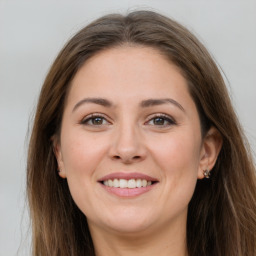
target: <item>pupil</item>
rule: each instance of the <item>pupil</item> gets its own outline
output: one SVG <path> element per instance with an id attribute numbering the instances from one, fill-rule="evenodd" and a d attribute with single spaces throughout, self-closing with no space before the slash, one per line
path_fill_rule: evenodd
<path id="1" fill-rule="evenodd" d="M 98 125 L 102 124 L 102 119 L 103 118 L 97 117 L 93 119 L 93 124 Z"/>
<path id="2" fill-rule="evenodd" d="M 163 125 L 164 123 L 164 119 L 159 117 L 160 118 L 155 118 L 154 120 L 154 124 L 159 125 Z"/>

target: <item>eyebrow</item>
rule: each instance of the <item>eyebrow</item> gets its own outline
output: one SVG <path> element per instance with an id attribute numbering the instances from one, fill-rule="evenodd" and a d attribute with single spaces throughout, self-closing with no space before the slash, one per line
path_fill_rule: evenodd
<path id="1" fill-rule="evenodd" d="M 172 104 L 174 105 L 184 112 L 185 112 L 185 110 L 180 103 L 179 103 L 173 99 L 169 98 L 165 98 L 163 99 L 151 99 L 145 100 L 141 102 L 140 106 L 144 108 L 144 107 L 148 107 L 161 105 L 166 104 Z"/>
<path id="2" fill-rule="evenodd" d="M 185 110 L 180 103 L 179 103 L 173 99 L 169 98 L 166 98 L 162 99 L 150 99 L 144 100 L 140 103 L 140 107 L 144 108 L 149 107 L 161 105 L 166 104 L 172 104 L 174 105 L 184 112 L 185 112 Z M 91 103 L 99 105 L 110 108 L 111 107 L 113 107 L 113 103 L 110 101 L 106 99 L 102 98 L 84 98 L 75 105 L 72 111 L 73 112 L 79 107 L 84 104 L 89 103 Z"/>
<path id="3" fill-rule="evenodd" d="M 84 98 L 84 99 L 78 102 L 74 107 L 72 111 L 73 112 L 79 107 L 82 105 L 86 103 L 91 103 L 99 105 L 106 107 L 112 107 L 113 105 L 109 100 L 102 98 Z"/>

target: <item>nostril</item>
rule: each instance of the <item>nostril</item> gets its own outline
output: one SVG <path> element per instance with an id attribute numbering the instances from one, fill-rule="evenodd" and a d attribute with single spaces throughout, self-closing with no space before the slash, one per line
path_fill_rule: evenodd
<path id="1" fill-rule="evenodd" d="M 114 160 L 121 160 L 128 163 L 129 162 L 131 162 L 136 161 L 141 159 L 141 156 L 134 156 L 130 158 L 131 157 L 124 157 L 117 155 L 115 155 L 111 158 Z"/>

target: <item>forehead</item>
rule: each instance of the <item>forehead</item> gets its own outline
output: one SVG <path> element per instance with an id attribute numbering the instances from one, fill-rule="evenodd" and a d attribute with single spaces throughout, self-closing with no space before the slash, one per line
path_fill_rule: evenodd
<path id="1" fill-rule="evenodd" d="M 83 66 L 79 69 L 72 82 L 69 97 L 78 97 L 82 94 L 87 94 L 83 96 L 91 97 L 95 94 L 112 97 L 117 93 L 119 97 L 126 94 L 131 96 L 134 95 L 140 95 L 146 97 L 152 97 L 152 93 L 157 97 L 163 97 L 167 93 L 172 94 L 174 97 L 178 92 L 188 95 L 187 83 L 180 71 L 178 67 L 173 64 L 170 60 L 156 49 L 150 47 L 136 46 L 123 46 L 105 50 L 100 52 L 85 62 Z"/>

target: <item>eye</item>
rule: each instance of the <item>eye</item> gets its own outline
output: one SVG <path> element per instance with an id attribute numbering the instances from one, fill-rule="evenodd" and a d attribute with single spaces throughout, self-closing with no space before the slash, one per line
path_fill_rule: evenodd
<path id="1" fill-rule="evenodd" d="M 146 122 L 146 124 L 156 126 L 160 126 L 164 127 L 174 125 L 177 123 L 169 116 L 164 114 L 157 114 L 159 115 L 155 115 L 152 119 L 151 117 L 150 120 Z"/>
<path id="2" fill-rule="evenodd" d="M 94 114 L 90 115 L 84 118 L 81 122 L 81 124 L 91 126 L 99 126 L 106 125 L 110 124 L 108 120 L 104 117 L 98 114 Z"/>

